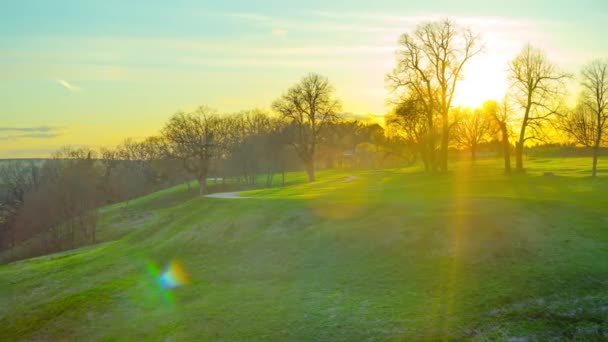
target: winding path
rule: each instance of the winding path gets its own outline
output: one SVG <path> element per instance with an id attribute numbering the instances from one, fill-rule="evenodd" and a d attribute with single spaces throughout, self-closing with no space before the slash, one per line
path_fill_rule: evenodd
<path id="1" fill-rule="evenodd" d="M 234 192 L 223 192 L 210 194 L 205 196 L 206 197 L 214 198 L 233 199 L 240 199 L 251 198 L 249 197 L 241 196 L 237 195 L 242 191 L 236 191 Z"/>
<path id="2" fill-rule="evenodd" d="M 232 192 L 224 192 L 209 194 L 204 197 L 207 197 L 212 198 L 233 199 L 240 199 L 253 198 L 251 197 L 243 196 L 239 196 L 239 194 L 243 191 L 236 191 Z M 357 179 L 359 177 L 355 176 L 349 176 L 340 182 L 347 183 Z"/>

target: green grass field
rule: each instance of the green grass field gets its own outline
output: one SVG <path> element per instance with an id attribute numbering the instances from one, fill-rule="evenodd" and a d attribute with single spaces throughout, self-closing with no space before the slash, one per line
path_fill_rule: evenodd
<path id="1" fill-rule="evenodd" d="M 245 192 L 246 199 L 200 198 L 180 186 L 134 200 L 126 210 L 120 203 L 102 209 L 98 235 L 103 244 L 0 266 L 0 340 L 262 340 L 331 340 L 352 341 L 375 340 L 445 340 L 570 339 L 593 340 L 608 338 L 608 160 L 600 160 L 601 178 L 589 179 L 590 158 L 529 159 L 527 175 L 503 176 L 499 160 L 455 164 L 450 175 L 437 176 L 422 174 L 417 168 L 367 171 L 320 171 L 317 183 L 305 184 L 301 174 L 290 174 L 291 186 Z M 163 266 L 174 258 L 179 259 L 191 277 L 191 284 L 172 290 L 162 290 L 148 269 Z M 555 177 L 542 176 L 545 171 L 555 172 Z"/>

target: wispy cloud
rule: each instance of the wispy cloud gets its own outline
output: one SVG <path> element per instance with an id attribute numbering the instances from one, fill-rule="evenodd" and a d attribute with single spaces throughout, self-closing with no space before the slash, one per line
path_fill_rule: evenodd
<path id="1" fill-rule="evenodd" d="M 58 130 L 62 129 L 60 127 L 44 126 L 22 127 L 12 127 L 0 126 L 0 132 L 4 132 L 8 131 L 15 132 L 49 132 Z"/>
<path id="2" fill-rule="evenodd" d="M 80 92 L 82 89 L 79 87 L 72 84 L 71 84 L 65 80 L 61 79 L 56 79 L 57 83 L 66 89 L 72 92 Z"/>
<path id="3" fill-rule="evenodd" d="M 0 140 L 5 141 L 13 141 L 23 139 L 52 139 L 63 135 L 63 127 L 39 126 L 34 126 L 32 127 L 0 127 L 0 132 L 6 132 L 6 135 L 0 135 Z"/>

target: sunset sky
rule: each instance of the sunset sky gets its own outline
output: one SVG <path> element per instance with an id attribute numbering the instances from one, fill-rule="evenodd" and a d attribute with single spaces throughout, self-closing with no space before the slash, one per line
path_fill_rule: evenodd
<path id="1" fill-rule="evenodd" d="M 486 99 L 500 99 L 506 93 L 506 64 L 528 42 L 545 49 L 550 59 L 564 69 L 577 74 L 581 65 L 595 57 L 608 57 L 608 0 L 486 1 L 318 1 L 85 1 L 21 1 L 3 2 L 0 11 L 0 158 L 27 157 L 44 157 L 63 145 L 113 145 L 127 137 L 137 138 L 155 134 L 172 113 L 205 104 L 227 112 L 259 107 L 266 108 L 287 88 L 309 72 L 322 73 L 333 82 L 346 112 L 382 114 L 387 113 L 384 75 L 393 68 L 396 42 L 401 33 L 410 32 L 421 22 L 449 17 L 481 34 L 486 52 L 468 64 L 456 104 L 474 106 Z"/>

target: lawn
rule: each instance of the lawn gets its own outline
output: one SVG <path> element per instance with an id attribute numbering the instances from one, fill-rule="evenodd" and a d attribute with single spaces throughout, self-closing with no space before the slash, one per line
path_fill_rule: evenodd
<path id="1" fill-rule="evenodd" d="M 490 340 L 515 338 L 608 340 L 608 160 L 600 160 L 601 178 L 589 179 L 590 158 L 528 159 L 526 175 L 503 176 L 499 160 L 454 164 L 449 175 L 426 175 L 417 168 L 359 171 L 321 171 L 315 184 L 302 183 L 303 174 L 289 174 L 290 186 L 244 192 L 245 199 L 201 198 L 182 185 L 131 201 L 128 207 L 120 204 L 102 208 L 98 235 L 103 242 L 95 246 L 0 266 L 0 339 L 5 340 L 297 340 Z M 190 284 L 171 290 L 161 289 L 153 271 L 174 259 L 181 261 L 190 276 Z M 543 176 L 543 172 L 554 172 L 555 176 Z"/>

